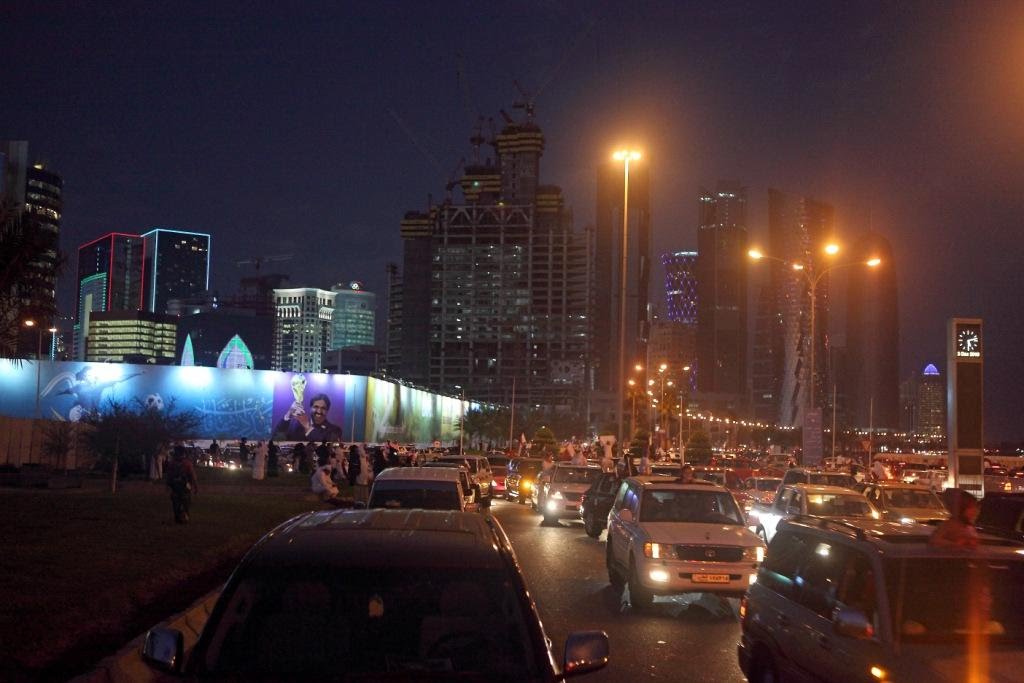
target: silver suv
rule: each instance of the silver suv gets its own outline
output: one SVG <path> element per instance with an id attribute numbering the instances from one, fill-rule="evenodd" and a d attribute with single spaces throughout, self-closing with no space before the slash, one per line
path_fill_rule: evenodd
<path id="1" fill-rule="evenodd" d="M 741 639 L 738 649 L 739 665 L 751 681 L 808 680 L 843 681 L 965 681 L 977 674 L 979 680 L 1017 680 L 1024 665 L 1024 549 L 984 536 L 975 550 L 929 546 L 930 527 L 869 520 L 845 521 L 805 518 L 781 521 L 756 579 L 740 605 Z M 978 657 L 968 658 L 969 643 L 975 647 Z"/>

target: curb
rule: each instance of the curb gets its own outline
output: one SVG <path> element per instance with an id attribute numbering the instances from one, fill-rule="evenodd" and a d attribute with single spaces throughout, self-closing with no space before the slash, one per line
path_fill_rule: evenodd
<path id="1" fill-rule="evenodd" d="M 123 647 L 116 653 L 101 660 L 92 671 L 70 680 L 74 683 L 129 683 L 149 681 L 168 680 L 170 676 L 150 667 L 142 660 L 141 651 L 146 634 L 142 633 Z M 222 589 L 218 588 L 204 596 L 184 611 L 157 625 L 181 630 L 184 637 L 184 650 L 187 654 L 194 647 Z"/>

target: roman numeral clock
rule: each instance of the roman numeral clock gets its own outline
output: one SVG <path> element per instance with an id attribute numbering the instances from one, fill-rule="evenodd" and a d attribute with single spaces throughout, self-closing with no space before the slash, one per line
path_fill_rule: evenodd
<path id="1" fill-rule="evenodd" d="M 948 465 L 955 485 L 979 497 L 984 496 L 984 464 L 983 378 L 984 344 L 981 319 L 969 318 L 952 318 L 947 323 L 947 401 L 948 449 Z"/>

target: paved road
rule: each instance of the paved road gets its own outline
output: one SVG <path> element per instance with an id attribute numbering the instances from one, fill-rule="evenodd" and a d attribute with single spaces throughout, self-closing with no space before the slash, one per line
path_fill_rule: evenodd
<path id="1" fill-rule="evenodd" d="M 581 523 L 564 520 L 555 525 L 544 525 L 539 515 L 527 506 L 496 500 L 492 509 L 512 541 L 556 653 L 560 657 L 566 635 L 573 630 L 604 629 L 610 636 L 611 662 L 605 670 L 588 677 L 588 681 L 616 681 L 650 679 L 725 681 L 745 681 L 736 662 L 736 645 L 740 633 L 735 613 L 736 601 L 731 601 L 731 609 L 724 610 L 716 599 L 699 596 L 676 598 L 659 598 L 648 612 L 638 614 L 623 605 L 622 599 L 609 585 L 604 563 L 605 542 L 587 537 Z"/>

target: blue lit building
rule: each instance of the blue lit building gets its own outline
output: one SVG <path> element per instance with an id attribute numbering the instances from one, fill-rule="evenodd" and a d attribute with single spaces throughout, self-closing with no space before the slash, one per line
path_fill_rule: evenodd
<path id="1" fill-rule="evenodd" d="M 667 316 L 669 321 L 695 325 L 697 321 L 697 280 L 696 275 L 697 251 L 678 251 L 664 254 L 661 258 L 665 271 L 665 281 L 667 308 Z"/>
<path id="2" fill-rule="evenodd" d="M 143 308 L 151 312 L 166 313 L 169 300 L 193 298 L 205 294 L 209 288 L 209 271 L 211 238 L 209 234 L 172 229 L 156 228 L 142 235 L 145 245 L 145 262 L 143 282 Z"/>

